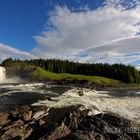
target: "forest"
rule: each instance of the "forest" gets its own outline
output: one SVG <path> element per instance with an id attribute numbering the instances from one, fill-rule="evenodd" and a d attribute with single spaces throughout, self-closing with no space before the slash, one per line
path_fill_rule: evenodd
<path id="1" fill-rule="evenodd" d="M 140 83 L 140 77 L 139 73 L 133 66 L 129 65 L 128 66 L 121 64 L 112 64 L 112 65 L 105 63 L 85 63 L 73 62 L 66 60 L 47 59 L 39 59 L 23 60 L 8 58 L 9 59 L 5 59 L 1 64 L 1 65 L 6 67 L 10 66 L 19 65 L 25 66 L 23 65 L 31 65 L 40 67 L 48 71 L 56 73 L 62 73 L 79 74 L 91 76 L 100 76 L 114 79 L 122 81 L 126 83 L 132 83 L 130 84 L 136 83 Z"/>

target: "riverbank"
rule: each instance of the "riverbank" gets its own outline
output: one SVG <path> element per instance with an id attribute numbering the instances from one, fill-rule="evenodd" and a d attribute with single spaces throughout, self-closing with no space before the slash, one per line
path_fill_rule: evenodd
<path id="1" fill-rule="evenodd" d="M 123 91 L 132 90 L 136 90 L 136 91 L 140 89 L 140 85 L 138 84 L 131 84 L 121 83 L 115 84 L 117 83 L 113 84 L 107 84 L 103 82 L 101 83 L 94 83 L 93 81 L 93 83 L 86 80 L 82 80 L 70 79 L 62 79 L 60 80 L 51 80 L 45 81 L 42 83 L 49 85 L 54 85 L 67 87 L 68 85 L 68 87 L 77 88 L 85 88 L 89 89 L 100 90 L 105 91 L 103 90 L 112 91 Z"/>

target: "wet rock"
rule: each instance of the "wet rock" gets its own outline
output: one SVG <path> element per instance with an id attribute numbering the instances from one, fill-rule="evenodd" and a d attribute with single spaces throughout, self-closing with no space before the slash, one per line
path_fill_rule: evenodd
<path id="1" fill-rule="evenodd" d="M 101 113 L 101 112 L 96 106 L 92 106 L 88 108 L 82 105 L 77 105 L 79 106 L 73 106 L 61 108 L 51 108 L 51 109 L 43 107 L 31 107 L 26 110 L 24 108 L 17 110 L 20 112 L 16 112 L 14 113 L 19 115 L 18 116 L 23 115 L 20 113 L 24 112 L 25 113 L 24 120 L 22 117 L 17 120 L 11 119 L 10 118 L 10 122 L 6 123 L 3 126 L 0 131 L 0 140 L 11 140 L 9 139 L 18 140 L 25 140 L 23 139 L 30 140 L 58 140 L 56 139 L 63 140 L 138 140 L 138 134 L 136 133 L 130 133 L 125 130 L 127 129 L 133 127 L 133 123 L 131 121 L 112 113 Z M 9 114 L 8 114 L 4 116 L 4 113 L 1 118 L 8 120 L 9 120 Z M 15 119 L 17 115 L 13 115 L 13 119 L 15 116 Z M 31 120 L 32 121 L 27 121 L 27 120 Z M 49 113 L 46 115 L 44 114 Z"/>
<path id="2" fill-rule="evenodd" d="M 41 110 L 43 111 L 38 111 L 34 113 L 33 118 L 34 119 L 36 120 L 44 116 L 46 112 L 47 111 L 45 111 Z"/>
<path id="3" fill-rule="evenodd" d="M 47 140 L 57 140 L 62 138 L 70 134 L 71 130 L 63 123 L 55 129 L 47 138 Z"/>
<path id="4" fill-rule="evenodd" d="M 41 126 L 46 124 L 46 120 L 42 118 L 39 120 L 39 125 Z"/>
<path id="5" fill-rule="evenodd" d="M 28 111 L 24 111 L 22 115 L 22 119 L 25 121 L 28 121 L 32 119 L 32 111 L 30 110 L 26 110 Z"/>
<path id="6" fill-rule="evenodd" d="M 87 109 L 82 106 L 78 107 L 80 108 L 73 110 L 75 111 L 70 112 L 68 116 L 62 121 L 62 124 L 66 124 L 64 125 L 69 128 L 70 132 L 69 130 L 70 133 L 64 137 L 61 138 L 61 140 L 99 140 L 113 140 L 117 139 L 124 140 L 137 140 L 138 138 L 137 134 L 134 133 L 132 134 L 131 135 L 122 130 L 122 127 L 126 128 L 130 128 L 132 125 L 131 121 L 128 120 L 114 114 L 102 114 L 102 113 L 95 115 L 97 114 L 88 115 L 89 111 L 91 112 L 94 110 L 98 110 L 97 108 L 93 106 L 91 109 Z M 53 136 L 55 134 L 55 138 L 51 136 L 52 140 L 55 139 L 60 139 L 59 135 L 57 135 L 58 133 L 54 133 L 55 131 L 52 132 Z M 62 125 L 60 125 L 56 127 L 58 128 Z"/>
<path id="7" fill-rule="evenodd" d="M 47 97 L 48 100 L 51 101 L 52 101 L 52 98 L 51 97 Z"/>
<path id="8" fill-rule="evenodd" d="M 77 131 L 73 133 L 69 133 L 71 134 L 61 139 L 62 140 L 105 140 L 103 136 L 99 134 L 94 132 L 95 131 L 84 131 L 84 132 L 80 130 L 77 130 Z"/>
<path id="9" fill-rule="evenodd" d="M 101 112 L 96 106 L 92 106 L 89 110 L 87 114 L 87 116 L 93 116 L 101 113 Z"/>
<path id="10" fill-rule="evenodd" d="M 99 114 L 95 116 L 101 119 L 114 126 L 118 128 L 132 127 L 131 126 L 133 125 L 132 122 L 124 118 L 119 116 L 120 115 L 115 114 L 111 113 L 113 114 L 109 113 L 111 114 L 107 113 L 109 114 Z"/>
<path id="11" fill-rule="evenodd" d="M 2 130 L 3 132 L 0 137 L 1 137 L 1 140 L 8 140 L 13 139 L 19 137 L 21 137 L 22 140 L 26 139 L 28 136 L 29 138 L 29 136 L 33 130 L 32 131 L 32 127 L 31 129 L 28 124 L 23 124 L 25 123 L 21 120 L 19 120 L 17 121 L 12 124 L 8 126 L 3 128 Z"/>
<path id="12" fill-rule="evenodd" d="M 20 113 L 19 112 L 17 109 L 16 110 L 12 110 L 10 111 L 10 115 L 11 119 L 16 118 L 18 118 Z"/>
<path id="13" fill-rule="evenodd" d="M 84 96 L 84 92 L 82 91 L 78 91 L 79 96 Z"/>
<path id="14" fill-rule="evenodd" d="M 120 115 L 114 114 L 109 113 L 107 114 L 99 114 L 96 116 L 103 120 L 109 124 L 113 126 L 117 129 L 123 133 L 124 133 L 129 136 L 133 139 L 138 139 L 138 135 L 134 132 L 136 132 L 135 130 L 133 133 L 130 131 L 128 130 L 133 130 L 133 128 L 134 124 L 129 120 L 119 116 Z M 115 131 L 111 129 L 111 131 L 112 131 L 116 132 Z M 110 127 L 107 129 L 110 130 Z"/>
<path id="15" fill-rule="evenodd" d="M 97 139 L 101 140 L 120 139 L 133 140 L 138 139 L 138 134 L 134 133 L 129 134 L 125 131 L 123 131 L 123 128 L 128 128 L 132 127 L 132 122 L 128 120 L 114 114 L 102 114 L 102 113 L 95 115 L 87 115 L 88 109 L 82 110 L 82 111 L 78 109 L 70 113 L 69 117 L 66 120 L 67 124 L 71 131 L 71 133 L 63 139 L 83 140 L 92 140 Z"/>
<path id="16" fill-rule="evenodd" d="M 3 128 L 4 131 L 8 131 L 6 130 L 16 127 L 17 128 L 21 128 L 24 124 L 25 123 L 21 120 L 17 120 L 19 121 L 16 121 L 7 126 Z"/>
<path id="17" fill-rule="evenodd" d="M 4 125 L 8 124 L 10 122 L 9 115 L 8 113 L 0 113 L 0 127 L 2 127 Z"/>

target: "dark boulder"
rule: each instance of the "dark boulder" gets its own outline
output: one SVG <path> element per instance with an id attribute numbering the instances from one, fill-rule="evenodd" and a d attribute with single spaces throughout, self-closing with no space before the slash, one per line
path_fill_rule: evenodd
<path id="1" fill-rule="evenodd" d="M 123 130 L 125 129 L 133 127 L 133 123 L 130 121 L 115 114 L 110 113 L 104 114 L 101 113 L 96 115 L 90 115 L 89 117 L 88 112 L 92 110 L 91 109 L 87 109 L 82 106 L 81 106 L 76 109 L 69 111 L 71 112 L 61 118 L 57 124 L 47 136 L 43 137 L 45 139 L 58 140 L 56 139 L 63 140 L 138 140 L 138 134 L 136 133 L 132 133 L 130 134 Z M 95 109 L 97 109 L 96 106 Z"/>
<path id="2" fill-rule="evenodd" d="M 79 96 L 84 96 L 84 92 L 82 91 L 78 91 Z"/>

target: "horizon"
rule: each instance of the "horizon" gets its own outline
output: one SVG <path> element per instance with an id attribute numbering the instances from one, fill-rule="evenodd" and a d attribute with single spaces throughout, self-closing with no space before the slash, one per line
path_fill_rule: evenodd
<path id="1" fill-rule="evenodd" d="M 38 58 L 49 59 L 67 59 L 70 61 L 74 61 L 90 63 L 107 63 L 111 64 L 118 63 L 135 66 L 139 70 L 140 68 L 140 52 L 139 48 L 140 40 L 140 0 L 116 0 L 118 1 L 110 0 L 70 0 L 72 1 L 66 0 L 51 0 L 53 1 L 39 0 L 34 1 L 32 0 L 27 1 L 21 0 L 13 0 L 9 2 L 8 0 L 2 0 L 0 3 L 1 7 L 0 12 L 0 18 L 2 19 L 0 23 L 0 62 L 7 58 L 32 59 Z"/>

